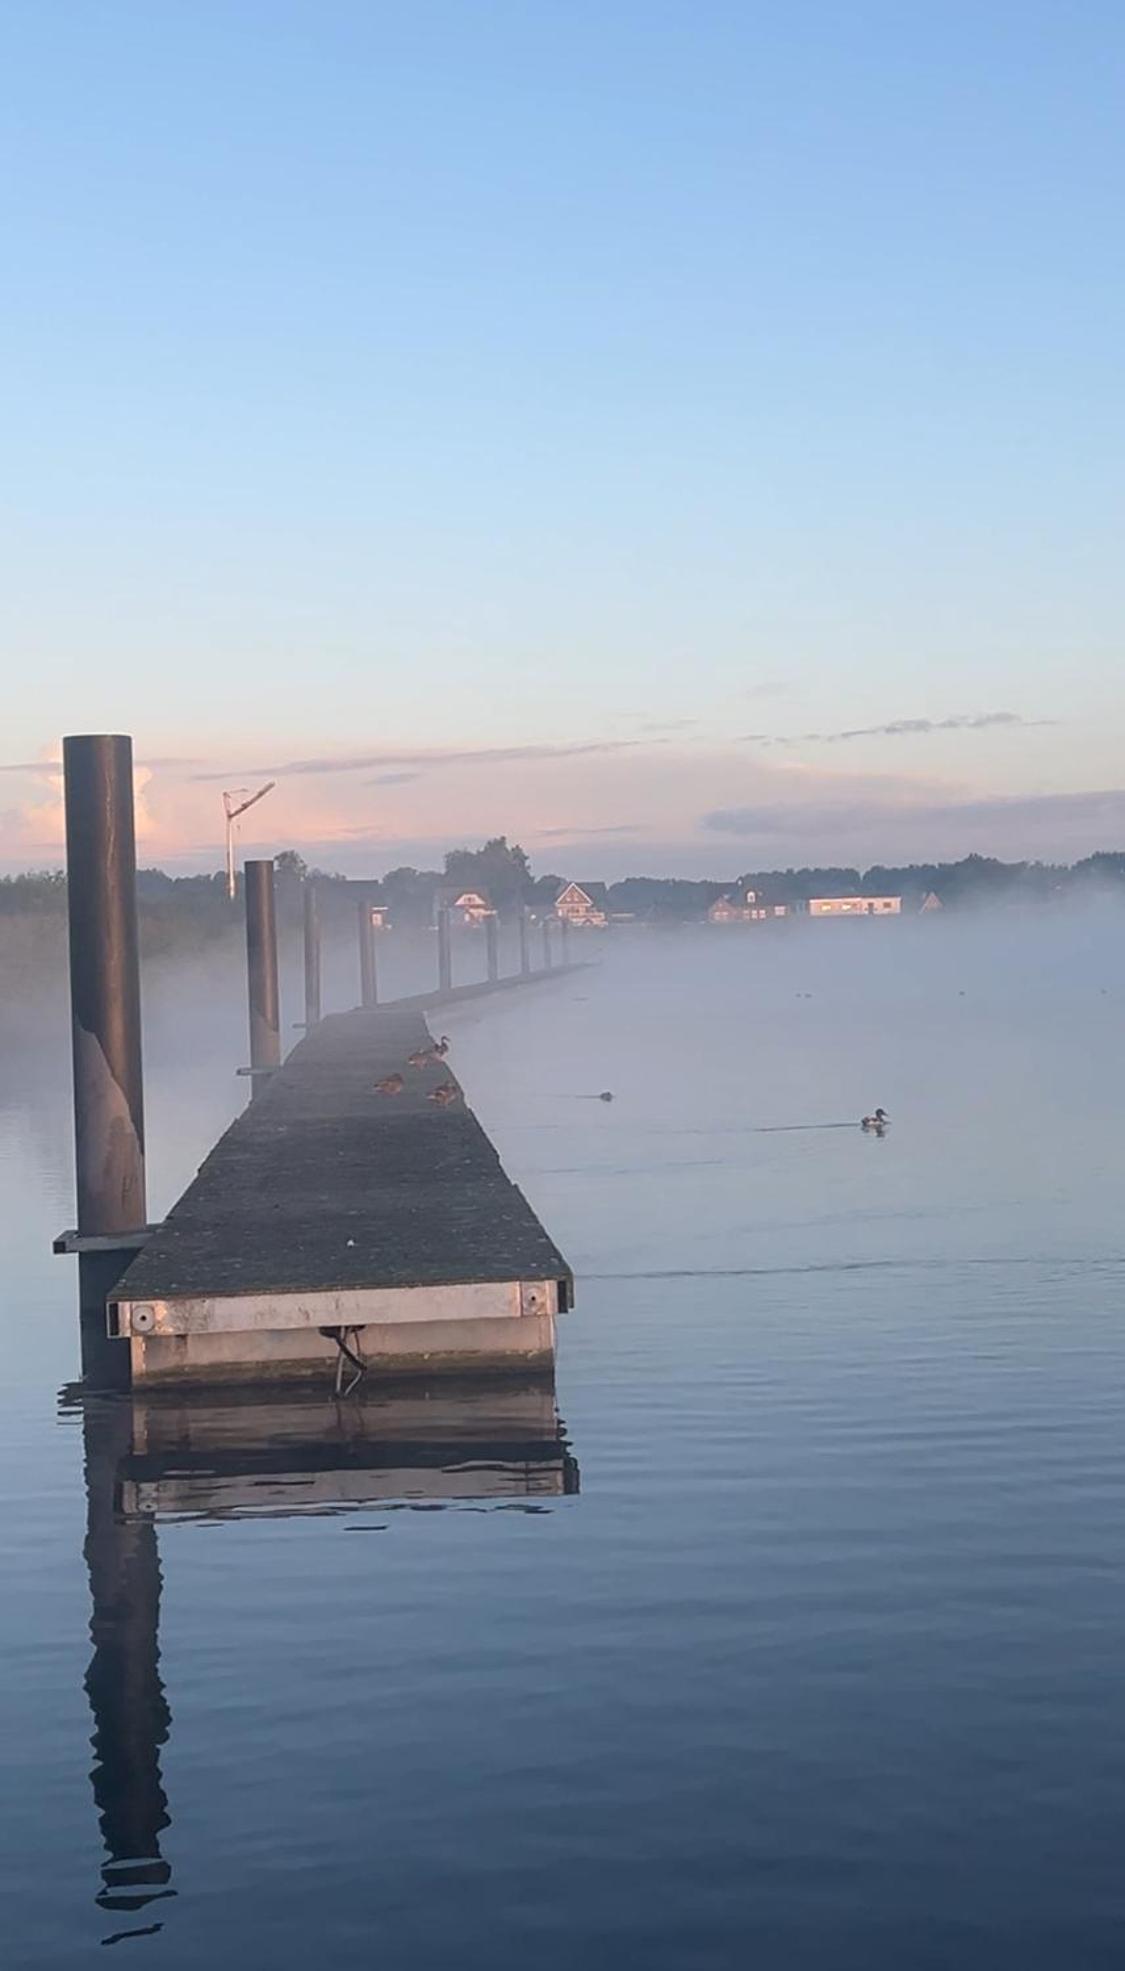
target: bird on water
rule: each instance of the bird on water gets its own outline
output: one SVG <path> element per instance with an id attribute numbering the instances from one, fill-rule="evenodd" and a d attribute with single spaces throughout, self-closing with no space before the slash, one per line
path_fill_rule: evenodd
<path id="1" fill-rule="evenodd" d="M 886 1112 L 881 1108 L 877 1108 L 871 1115 L 864 1116 L 861 1121 L 861 1128 L 867 1132 L 880 1132 L 886 1127 L 890 1120 Z"/>

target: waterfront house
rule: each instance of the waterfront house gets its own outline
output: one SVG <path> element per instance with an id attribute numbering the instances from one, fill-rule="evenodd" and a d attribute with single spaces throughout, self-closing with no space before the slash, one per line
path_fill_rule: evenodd
<path id="1" fill-rule="evenodd" d="M 708 912 L 708 921 L 713 923 L 758 922 L 787 917 L 790 913 L 790 906 L 786 903 L 767 903 L 755 889 L 748 889 L 743 893 L 721 896 L 711 906 Z"/>
<path id="2" fill-rule="evenodd" d="M 485 893 L 474 890 L 465 890 L 453 900 L 451 907 L 465 925 L 478 926 L 496 914 L 491 902 Z"/>
<path id="3" fill-rule="evenodd" d="M 583 885 L 569 881 L 560 892 L 555 902 L 554 911 L 557 918 L 575 928 L 604 928 L 608 920 L 608 895 L 605 883 L 590 883 Z"/>

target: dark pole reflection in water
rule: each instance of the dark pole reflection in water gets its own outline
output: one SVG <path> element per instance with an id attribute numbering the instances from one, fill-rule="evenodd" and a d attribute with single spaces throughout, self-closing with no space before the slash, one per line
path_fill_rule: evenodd
<path id="1" fill-rule="evenodd" d="M 132 1405 L 103 1396 L 87 1396 L 83 1408 L 84 1463 L 87 1498 L 86 1560 L 92 1605 L 90 1631 L 93 1651 L 84 1682 L 94 1721 L 92 1785 L 106 1853 L 98 1902 L 105 1910 L 134 1911 L 175 1892 L 170 1887 L 171 1868 L 160 1853 L 160 1836 L 170 1822 L 161 1776 L 160 1749 L 167 1740 L 172 1719 L 159 1672 L 159 1620 L 161 1573 L 154 1521 L 127 1517 L 119 1510 L 120 1467 L 131 1443 Z"/>
<path id="2" fill-rule="evenodd" d="M 170 1735 L 172 1714 L 160 1674 L 159 1621 L 162 1578 L 157 1537 L 159 1519 L 211 1519 L 342 1512 L 378 1501 L 381 1506 L 541 1500 L 577 1493 L 580 1475 L 557 1412 L 553 1379 L 546 1377 L 513 1384 L 454 1382 L 363 1390 L 347 1400 L 308 1390 L 198 1397 L 105 1395 L 74 1388 L 63 1391 L 63 1407 L 82 1410 L 87 1508 L 86 1557 L 92 1606 L 90 1632 L 93 1650 L 84 1683 L 93 1718 L 91 1780 L 105 1852 L 97 1904 L 105 1911 L 131 1914 L 177 1894 L 160 1840 L 172 1821 L 159 1756 Z M 159 1921 L 104 1937 L 105 1944 L 159 1930 Z"/>

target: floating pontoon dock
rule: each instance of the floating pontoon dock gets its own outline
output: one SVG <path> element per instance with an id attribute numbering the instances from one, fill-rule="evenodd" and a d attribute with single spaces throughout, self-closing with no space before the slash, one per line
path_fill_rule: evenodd
<path id="1" fill-rule="evenodd" d="M 467 1105 L 447 1060 L 411 1068 L 408 1057 L 432 1044 L 421 1009 L 391 1005 L 326 1018 L 258 1088 L 254 1100 L 213 1148 L 195 1179 L 108 1296 L 110 1333 L 129 1339 L 133 1385 L 321 1376 L 351 1382 L 363 1371 L 390 1374 L 539 1368 L 553 1363 L 556 1315 L 571 1303 L 572 1274 Z M 400 1074 L 401 1093 L 379 1093 L 376 1084 Z M 446 1100 L 431 1099 L 446 1083 Z"/>

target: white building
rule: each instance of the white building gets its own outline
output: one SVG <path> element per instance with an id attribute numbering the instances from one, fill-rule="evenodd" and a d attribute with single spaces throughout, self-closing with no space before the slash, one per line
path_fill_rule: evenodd
<path id="1" fill-rule="evenodd" d="M 888 897 L 855 897 L 814 898 L 809 900 L 808 913 L 811 917 L 855 917 L 896 915 L 901 914 L 902 896 Z"/>

